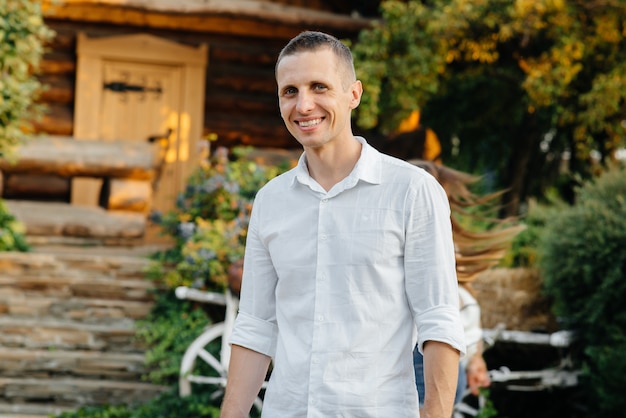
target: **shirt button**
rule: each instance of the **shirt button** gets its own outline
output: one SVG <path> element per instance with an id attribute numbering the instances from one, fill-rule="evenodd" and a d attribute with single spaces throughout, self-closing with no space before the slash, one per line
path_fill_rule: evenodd
<path id="1" fill-rule="evenodd" d="M 325 281 L 326 279 L 326 275 L 322 274 L 319 276 L 319 280 L 321 281 Z"/>
<path id="2" fill-rule="evenodd" d="M 326 204 L 328 201 L 328 199 L 322 199 L 321 202 L 322 204 Z"/>
<path id="3" fill-rule="evenodd" d="M 322 234 L 321 236 L 320 234 L 320 239 L 325 240 L 326 240 L 327 237 L 326 234 Z"/>
<path id="4" fill-rule="evenodd" d="M 323 320 L 324 322 L 324 316 L 320 315 L 318 317 L 318 321 L 322 322 Z"/>

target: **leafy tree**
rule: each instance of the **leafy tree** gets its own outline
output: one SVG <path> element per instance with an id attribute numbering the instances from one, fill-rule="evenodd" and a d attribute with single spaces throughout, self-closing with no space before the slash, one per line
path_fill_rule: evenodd
<path id="1" fill-rule="evenodd" d="M 44 44 L 53 36 L 53 32 L 45 25 L 42 18 L 40 2 L 32 0 L 2 0 L 0 4 L 0 156 L 10 155 L 12 148 L 20 143 L 25 137 L 29 122 L 36 114 L 36 109 L 33 105 L 33 100 L 41 86 L 34 72 L 38 67 L 44 48 Z"/>
<path id="2" fill-rule="evenodd" d="M 44 43 L 52 37 L 53 33 L 44 25 L 39 2 L 27 0 L 1 0 L 0 5 L 0 157 L 12 157 L 11 152 L 15 146 L 25 139 L 29 121 L 36 115 L 33 100 L 41 86 L 34 73 L 42 56 Z M 0 251 L 27 251 L 29 247 L 23 235 L 24 231 L 23 225 L 9 212 L 4 204 L 0 200 Z"/>
<path id="3" fill-rule="evenodd" d="M 364 98 L 357 112 L 357 126 L 376 133 L 390 134 L 412 110 L 420 110 L 425 123 L 436 131 L 443 145 L 444 163 L 464 171 L 495 174 L 495 188 L 506 188 L 510 191 L 504 195 L 505 214 L 518 215 L 521 205 L 530 196 L 542 196 L 549 187 L 559 187 L 563 195 L 571 201 L 573 188 L 583 179 L 590 176 L 605 162 L 614 158 L 615 151 L 626 143 L 626 18 L 626 2 L 622 0 L 421 0 L 384 0 L 381 4 L 381 20 L 361 32 L 353 49 L 359 77 L 365 84 Z"/>

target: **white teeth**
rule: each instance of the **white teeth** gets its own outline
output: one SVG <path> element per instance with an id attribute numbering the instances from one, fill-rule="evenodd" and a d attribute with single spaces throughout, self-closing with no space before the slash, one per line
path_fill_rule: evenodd
<path id="1" fill-rule="evenodd" d="M 298 122 L 301 127 L 310 127 L 318 124 L 321 123 L 322 119 L 320 118 L 316 119 L 307 121 L 302 121 Z"/>

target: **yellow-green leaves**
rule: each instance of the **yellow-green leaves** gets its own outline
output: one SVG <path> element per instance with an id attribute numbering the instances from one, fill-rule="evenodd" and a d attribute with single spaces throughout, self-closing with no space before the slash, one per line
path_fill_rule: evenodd
<path id="1" fill-rule="evenodd" d="M 54 35 L 43 22 L 41 14 L 40 3 L 34 0 L 1 0 L 0 5 L 0 154 L 6 154 L 22 140 L 31 118 L 34 117 L 32 104 L 34 98 L 41 86 L 34 74 L 39 64 L 44 51 L 44 44 Z"/>

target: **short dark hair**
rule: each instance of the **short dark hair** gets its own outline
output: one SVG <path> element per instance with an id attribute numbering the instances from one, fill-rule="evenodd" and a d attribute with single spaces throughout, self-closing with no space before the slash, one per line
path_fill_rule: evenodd
<path id="1" fill-rule="evenodd" d="M 291 39 L 281 51 L 276 62 L 276 68 L 284 57 L 302 52 L 310 52 L 325 48 L 330 48 L 333 52 L 345 66 L 349 73 L 356 78 L 355 74 L 353 57 L 349 48 L 342 42 L 334 36 L 322 32 L 314 31 L 305 31 Z"/>

